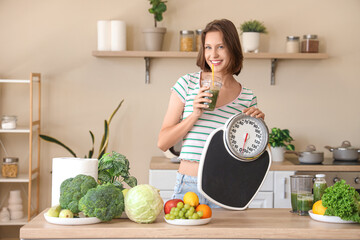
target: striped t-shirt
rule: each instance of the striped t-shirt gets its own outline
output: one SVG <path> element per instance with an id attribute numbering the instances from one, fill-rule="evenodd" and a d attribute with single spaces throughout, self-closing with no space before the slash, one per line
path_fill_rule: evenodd
<path id="1" fill-rule="evenodd" d="M 253 106 L 257 106 L 257 99 L 251 90 L 242 87 L 240 94 L 235 100 L 212 111 L 204 111 L 201 117 L 196 122 L 193 127 L 183 139 L 181 151 L 179 157 L 181 159 L 193 161 L 200 161 L 201 156 L 206 140 L 212 131 L 223 126 L 228 119 L 235 114 L 241 113 L 243 109 Z M 175 85 L 172 88 L 178 95 L 181 100 L 185 105 L 182 120 L 189 116 L 193 111 L 193 102 L 196 95 L 198 94 L 200 86 L 200 72 L 195 72 L 197 73 L 188 74 L 179 78 Z"/>

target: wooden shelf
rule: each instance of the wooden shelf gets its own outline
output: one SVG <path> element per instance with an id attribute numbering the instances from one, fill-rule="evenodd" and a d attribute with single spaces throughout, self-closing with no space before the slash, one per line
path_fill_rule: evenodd
<path id="1" fill-rule="evenodd" d="M 96 57 L 136 57 L 165 58 L 193 58 L 197 57 L 198 52 L 189 52 L 167 51 L 93 51 L 92 55 Z M 314 53 L 316 54 L 310 53 L 267 53 L 244 53 L 244 58 L 247 59 L 324 59 L 328 58 L 328 55 L 324 53 Z"/>
<path id="2" fill-rule="evenodd" d="M 150 83 L 150 58 L 196 58 L 198 53 L 196 52 L 190 52 L 168 51 L 93 51 L 92 55 L 96 57 L 116 57 L 137 58 L 141 57 L 145 59 L 145 65 L 146 71 L 145 82 L 146 84 Z M 271 60 L 271 85 L 275 85 L 275 73 L 276 65 L 278 60 L 316 60 L 327 59 L 329 56 L 325 53 L 273 53 L 262 52 L 258 53 L 244 53 L 244 59 L 266 59 Z"/>
<path id="3" fill-rule="evenodd" d="M 29 181 L 29 174 L 27 173 L 19 173 L 17 177 L 13 178 L 7 178 L 0 176 L 0 184 L 1 182 L 8 183 L 28 183 Z M 37 178 L 37 173 L 33 173 L 35 174 L 32 174 L 31 179 L 33 180 Z"/>
<path id="4" fill-rule="evenodd" d="M 25 218 L 14 220 L 12 220 L 4 222 L 0 221 L 0 226 L 20 226 L 25 225 L 28 221 L 27 222 L 27 217 Z"/>

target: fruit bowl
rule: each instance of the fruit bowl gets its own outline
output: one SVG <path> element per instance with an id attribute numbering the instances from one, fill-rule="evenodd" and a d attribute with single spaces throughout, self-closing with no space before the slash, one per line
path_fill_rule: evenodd
<path id="1" fill-rule="evenodd" d="M 89 217 L 71 218 L 67 218 L 51 217 L 46 214 L 48 213 L 44 213 L 44 217 L 46 221 L 53 224 L 64 225 L 80 225 L 93 224 L 101 222 L 101 220 L 95 217 Z"/>
<path id="2" fill-rule="evenodd" d="M 164 220 L 169 224 L 176 225 L 203 225 L 209 223 L 211 220 L 211 218 L 197 219 L 181 219 L 167 220 L 164 216 Z"/>

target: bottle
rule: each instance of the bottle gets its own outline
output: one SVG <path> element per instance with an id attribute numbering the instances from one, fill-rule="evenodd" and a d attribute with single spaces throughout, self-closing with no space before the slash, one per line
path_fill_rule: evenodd
<path id="1" fill-rule="evenodd" d="M 298 36 L 287 36 L 286 48 L 286 52 L 289 53 L 299 53 L 300 49 L 300 37 Z"/>
<path id="2" fill-rule="evenodd" d="M 315 176 L 316 178 L 314 182 L 313 188 L 314 202 L 314 203 L 319 200 L 321 200 L 322 195 L 323 195 L 326 188 L 327 188 L 327 184 L 325 178 L 325 174 L 316 174 Z"/>
<path id="3" fill-rule="evenodd" d="M 301 52 L 304 53 L 318 53 L 319 51 L 319 41 L 317 35 L 309 34 L 307 35 L 303 35 L 303 39 L 301 45 Z"/>
<path id="4" fill-rule="evenodd" d="M 181 31 L 180 32 L 180 51 L 189 52 L 193 51 L 194 35 L 194 31 L 183 30 Z"/>

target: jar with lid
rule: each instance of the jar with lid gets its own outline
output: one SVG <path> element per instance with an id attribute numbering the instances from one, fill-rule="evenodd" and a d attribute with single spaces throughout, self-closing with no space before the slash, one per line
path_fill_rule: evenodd
<path id="1" fill-rule="evenodd" d="M 301 52 L 304 53 L 318 53 L 319 51 L 319 41 L 317 35 L 309 34 L 307 35 L 303 35 L 303 39 L 301 43 Z"/>
<path id="2" fill-rule="evenodd" d="M 287 36 L 286 47 L 286 52 L 289 53 L 299 53 L 300 49 L 300 37 L 298 36 Z"/>
<path id="3" fill-rule="evenodd" d="M 180 51 L 188 52 L 193 51 L 194 37 L 194 31 L 185 30 L 181 30 L 183 31 L 180 31 Z"/>
<path id="4" fill-rule="evenodd" d="M 5 115 L 1 117 L 3 118 L 2 119 L 1 123 L 2 129 L 14 129 L 16 128 L 17 118 L 16 116 L 12 116 Z"/>
<path id="5" fill-rule="evenodd" d="M 20 160 L 16 157 L 5 157 L 3 158 L 2 171 L 2 176 L 5 177 L 10 177 L 12 178 L 17 177 L 18 171 L 18 160 Z"/>
<path id="6" fill-rule="evenodd" d="M 316 177 L 313 185 L 313 189 L 314 203 L 319 200 L 321 200 L 322 195 L 323 195 L 326 188 L 327 188 L 327 184 L 325 178 L 325 174 L 316 174 L 315 177 Z"/>
<path id="7" fill-rule="evenodd" d="M 201 29 L 197 29 L 196 32 L 196 51 L 199 51 L 202 47 L 201 35 L 203 30 Z"/>

